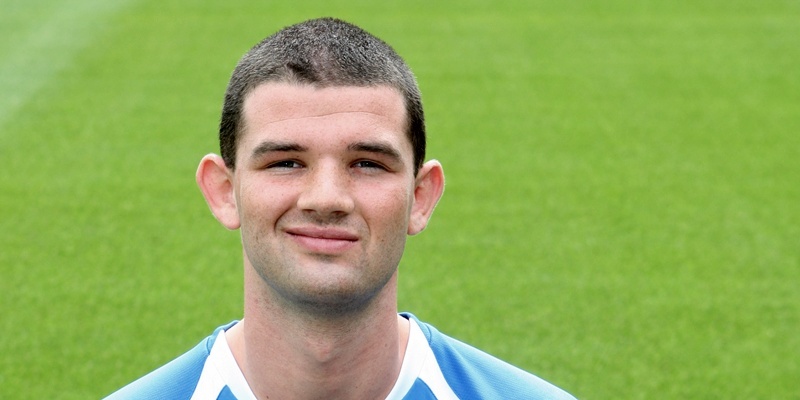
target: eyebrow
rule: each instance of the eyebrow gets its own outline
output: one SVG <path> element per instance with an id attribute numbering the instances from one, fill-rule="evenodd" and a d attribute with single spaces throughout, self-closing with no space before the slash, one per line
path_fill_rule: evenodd
<path id="1" fill-rule="evenodd" d="M 288 142 L 266 141 L 261 143 L 252 150 L 251 157 L 253 158 L 257 158 L 265 154 L 273 152 L 304 152 L 308 150 L 307 148 L 296 143 Z"/>
<path id="2" fill-rule="evenodd" d="M 381 142 L 357 142 L 348 146 L 348 150 L 353 151 L 365 152 L 381 154 L 391 158 L 398 162 L 402 160 L 400 152 L 389 144 Z"/>
<path id="3" fill-rule="evenodd" d="M 400 152 L 391 145 L 387 143 L 379 142 L 359 142 L 348 145 L 348 151 L 375 153 L 389 157 L 398 162 L 402 160 Z M 270 141 L 266 141 L 261 143 L 252 150 L 251 155 L 252 158 L 258 158 L 268 153 L 277 152 L 307 152 L 308 148 L 299 144 L 292 142 Z"/>

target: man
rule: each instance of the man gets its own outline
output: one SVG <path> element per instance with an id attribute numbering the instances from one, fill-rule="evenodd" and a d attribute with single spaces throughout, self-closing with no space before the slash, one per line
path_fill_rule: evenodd
<path id="1" fill-rule="evenodd" d="M 416 80 L 401 58 L 386 44 L 357 27 L 336 19 L 317 19 L 288 27 L 259 43 L 239 61 L 227 89 L 220 127 L 221 156 L 207 154 L 200 163 L 196 180 L 215 217 L 228 229 L 240 229 L 243 247 L 245 290 L 244 319 L 221 327 L 188 353 L 111 395 L 112 399 L 523 399 L 568 399 L 573 397 L 542 380 L 446 336 L 411 315 L 397 313 L 397 271 L 407 236 L 423 231 L 444 189 L 443 170 L 437 161 L 424 162 L 425 137 L 423 112 Z"/>

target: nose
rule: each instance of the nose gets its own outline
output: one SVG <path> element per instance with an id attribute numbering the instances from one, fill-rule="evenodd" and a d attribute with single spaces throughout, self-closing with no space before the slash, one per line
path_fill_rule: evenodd
<path id="1" fill-rule="evenodd" d="M 345 167 L 339 167 L 334 162 L 321 163 L 311 168 L 304 183 L 304 187 L 298 199 L 298 208 L 305 212 L 314 214 L 317 218 L 336 218 L 344 216 L 352 212 L 355 206 L 348 172 Z"/>

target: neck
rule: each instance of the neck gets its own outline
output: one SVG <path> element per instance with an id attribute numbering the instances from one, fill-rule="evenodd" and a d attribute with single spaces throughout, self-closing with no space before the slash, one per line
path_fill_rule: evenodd
<path id="1" fill-rule="evenodd" d="M 227 333 L 233 354 L 251 388 L 258 398 L 303 399 L 348 399 L 385 398 L 393 386 L 399 373 L 408 338 L 408 321 L 396 314 L 396 290 L 397 274 L 395 273 L 382 292 L 363 309 L 343 315 L 323 317 L 301 313 L 277 305 L 267 287 L 256 277 L 245 277 L 245 319 Z"/>

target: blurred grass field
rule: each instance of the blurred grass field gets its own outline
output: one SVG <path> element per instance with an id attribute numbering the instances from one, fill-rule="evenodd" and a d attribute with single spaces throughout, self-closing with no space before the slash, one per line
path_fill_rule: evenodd
<path id="1" fill-rule="evenodd" d="M 194 170 L 202 154 L 217 151 L 216 126 L 224 88 L 236 60 L 254 43 L 283 26 L 311 17 L 333 15 L 356 23 L 392 44 L 416 72 L 424 96 L 429 132 L 429 156 L 443 161 L 449 183 L 428 231 L 410 240 L 401 268 L 400 306 L 446 332 L 548 379 L 582 399 L 800 399 L 800 80 L 800 3 L 793 1 L 615 1 L 397 2 L 339 1 L 275 4 L 270 2 L 146 0 L 1 0 L 0 23 L 0 274 L 0 399 L 98 399 L 195 345 L 218 325 L 241 316 L 241 258 L 237 233 L 225 231 L 211 216 L 194 183 Z"/>

